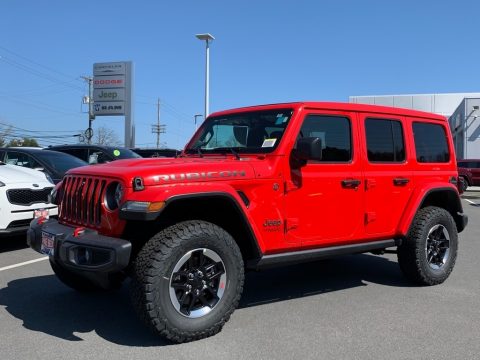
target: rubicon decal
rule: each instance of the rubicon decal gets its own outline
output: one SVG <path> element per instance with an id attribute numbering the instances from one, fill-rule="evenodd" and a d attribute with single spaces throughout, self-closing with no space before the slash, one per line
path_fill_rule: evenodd
<path id="1" fill-rule="evenodd" d="M 246 172 L 242 170 L 238 171 L 222 171 L 200 172 L 181 173 L 173 174 L 164 174 L 153 176 L 153 180 L 156 182 L 164 181 L 166 182 L 170 181 L 189 180 L 195 180 L 206 179 L 221 178 L 244 177 L 246 176 Z"/>

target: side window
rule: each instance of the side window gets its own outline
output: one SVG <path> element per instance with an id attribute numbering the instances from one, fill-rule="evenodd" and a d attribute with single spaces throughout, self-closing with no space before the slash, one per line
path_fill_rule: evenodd
<path id="1" fill-rule="evenodd" d="M 445 129 L 442 125 L 438 124 L 429 123 L 413 122 L 413 128 L 417 162 L 423 163 L 444 163 L 449 161 L 450 156 Z"/>
<path id="2" fill-rule="evenodd" d="M 371 162 L 403 162 L 405 159 L 405 149 L 402 125 L 400 121 L 374 118 L 367 118 L 365 121 L 367 148 L 368 160 Z"/>
<path id="3" fill-rule="evenodd" d="M 321 139 L 322 145 L 322 158 L 321 162 L 349 162 L 352 158 L 351 133 L 351 127 L 349 118 L 338 116 L 316 115 L 308 115 L 305 119 L 300 130 L 299 137 L 317 137 Z"/>
<path id="4" fill-rule="evenodd" d="M 29 155 L 17 152 L 9 152 L 11 151 L 7 152 L 7 153 L 5 162 L 8 164 L 20 166 L 34 169 L 35 168 L 42 168 L 42 166 L 30 156 Z"/>
<path id="5" fill-rule="evenodd" d="M 85 161 L 88 161 L 88 150 L 86 149 L 72 148 L 74 149 L 63 149 L 59 151 L 72 155 Z"/>
<path id="6" fill-rule="evenodd" d="M 101 150 L 99 149 L 90 149 L 88 160 L 89 165 L 90 164 L 98 164 L 110 162 L 111 160 L 107 154 Z"/>

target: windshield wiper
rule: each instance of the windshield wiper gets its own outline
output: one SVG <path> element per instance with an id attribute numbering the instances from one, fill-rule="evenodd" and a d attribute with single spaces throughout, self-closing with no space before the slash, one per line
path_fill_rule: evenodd
<path id="1" fill-rule="evenodd" d="M 212 149 L 214 151 L 229 151 L 234 155 L 237 160 L 240 160 L 241 158 L 239 154 L 235 149 L 234 147 L 220 147 Z"/>

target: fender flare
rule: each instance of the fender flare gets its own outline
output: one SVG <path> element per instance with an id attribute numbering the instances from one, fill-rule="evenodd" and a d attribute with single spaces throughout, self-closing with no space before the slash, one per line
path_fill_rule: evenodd
<path id="1" fill-rule="evenodd" d="M 214 191 L 212 192 L 208 192 L 174 195 L 166 199 L 164 208 L 160 211 L 163 212 L 167 210 L 169 206 L 178 201 L 193 199 L 203 199 L 214 198 L 227 200 L 233 207 L 240 217 L 242 224 L 249 236 L 247 240 L 254 252 L 254 256 L 257 258 L 261 258 L 263 256 L 262 245 L 259 237 L 252 225 L 252 221 L 240 203 L 243 199 L 238 195 L 238 199 L 230 193 L 218 191 Z"/>
<path id="2" fill-rule="evenodd" d="M 409 207 L 411 209 L 407 213 L 402 219 L 399 225 L 398 229 L 398 233 L 402 236 L 406 236 L 409 231 L 414 218 L 419 209 L 421 209 L 425 203 L 426 199 L 433 194 L 441 192 L 446 192 L 455 199 L 455 203 L 451 204 L 453 205 L 450 209 L 446 208 L 448 210 L 454 210 L 450 211 L 454 219 L 457 226 L 458 232 L 462 232 L 466 224 L 463 220 L 463 209 L 459 195 L 457 189 L 453 187 L 443 187 L 438 187 L 428 189 L 430 190 L 425 191 L 422 197 L 417 197 L 413 205 Z"/>

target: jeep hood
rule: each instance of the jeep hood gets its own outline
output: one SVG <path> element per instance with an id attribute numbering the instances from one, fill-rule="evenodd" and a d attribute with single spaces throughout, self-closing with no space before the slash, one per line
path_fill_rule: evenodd
<path id="1" fill-rule="evenodd" d="M 82 167 L 70 170 L 67 174 L 85 175 L 123 179 L 126 185 L 130 187 L 134 178 L 139 177 L 143 179 L 145 186 L 159 185 L 179 183 L 221 181 L 244 180 L 255 178 L 255 172 L 253 166 L 247 161 L 224 157 L 209 157 L 207 158 L 152 158 L 119 160 L 109 163 Z"/>

